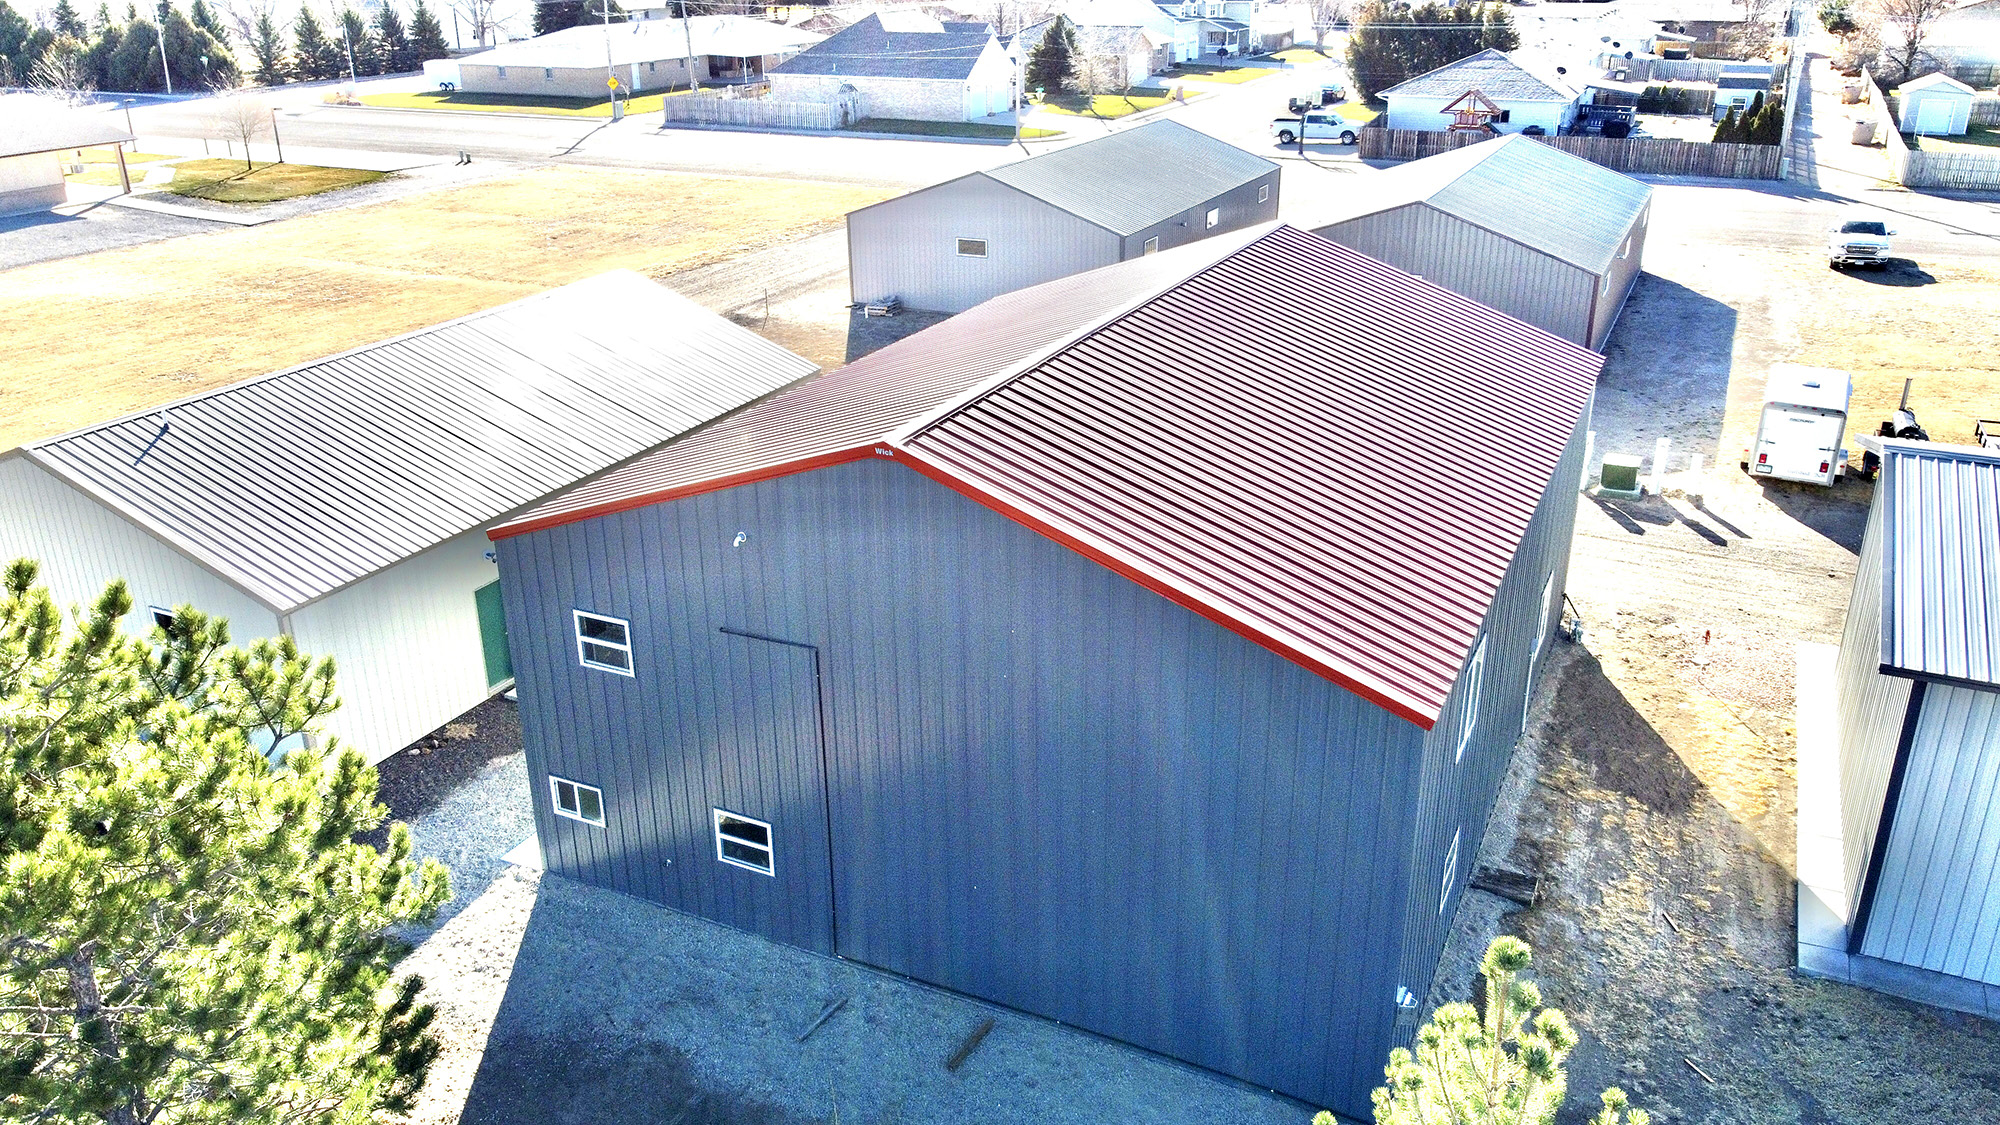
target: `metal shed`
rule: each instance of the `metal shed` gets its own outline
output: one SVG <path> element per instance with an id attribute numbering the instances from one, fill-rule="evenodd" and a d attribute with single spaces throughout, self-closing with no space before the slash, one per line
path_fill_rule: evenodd
<path id="1" fill-rule="evenodd" d="M 1835 912 L 1840 941 L 1807 942 L 1811 919 L 1801 914 L 1802 968 L 1990 1016 L 1992 986 L 2000 986 L 2000 456 L 1974 448 L 1885 440 L 1880 478 L 1833 676 L 1837 708 L 1837 785 L 1813 787 L 1807 742 L 1801 740 L 1801 895 Z M 1816 837 L 1803 836 L 1809 820 L 1823 825 Z"/>
<path id="2" fill-rule="evenodd" d="M 1972 106 L 1977 90 L 1941 71 L 1902 84 L 1896 88 L 1897 114 L 1901 130 L 1908 134 L 1949 136 L 1964 135 L 1968 130 Z"/>
<path id="3" fill-rule="evenodd" d="M 619 272 L 0 454 L 0 559 L 35 557 L 60 601 L 88 601 L 121 576 L 133 590 L 137 628 L 183 604 L 227 618 L 238 641 L 286 633 L 307 653 L 336 656 L 343 704 L 327 730 L 378 761 L 479 703 L 512 680 L 485 525 L 815 371 L 817 367 L 635 274 Z"/>
<path id="4" fill-rule="evenodd" d="M 1399 998 L 1426 992 L 1560 604 L 1597 356 L 1305 232 L 1270 225 L 1007 294 L 632 462 L 495 528 L 542 851 L 551 871 L 1078 1026 L 1359 1116 L 1392 1044 L 1415 1028 Z M 1471 425 L 1501 447 L 1462 463 L 1436 436 Z"/>
<path id="5" fill-rule="evenodd" d="M 1601 352 L 1640 272 L 1653 189 L 1639 181 L 1523 136 L 1479 143 L 1385 170 L 1357 195 L 1327 201 L 1326 215 L 1312 224 L 1320 234 L 1570 340 Z"/>
<path id="6" fill-rule="evenodd" d="M 852 212 L 847 217 L 852 298 L 859 304 L 896 296 L 909 308 L 956 313 L 1002 293 L 1276 219 L 1279 203 L 1279 166 L 1171 120 L 1157 122 L 946 182 Z"/>

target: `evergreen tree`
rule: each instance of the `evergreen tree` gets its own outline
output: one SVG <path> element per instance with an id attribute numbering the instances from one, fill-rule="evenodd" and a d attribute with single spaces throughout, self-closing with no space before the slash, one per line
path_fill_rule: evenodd
<path id="1" fill-rule="evenodd" d="M 1416 6 L 1378 2 L 1368 4 L 1354 17 L 1346 58 L 1354 85 L 1364 98 L 1373 98 L 1377 92 L 1486 49 L 1513 50 L 1519 46 L 1519 37 L 1505 3 L 1451 5 L 1429 2 Z"/>
<path id="2" fill-rule="evenodd" d="M 532 22 L 533 34 L 541 35 L 583 24 L 598 24 L 606 21 L 604 0 L 548 0 L 536 4 Z M 608 23 L 625 22 L 629 17 L 617 0 L 610 0 Z"/>
<path id="3" fill-rule="evenodd" d="M 60 36 L 65 35 L 79 41 L 87 39 L 89 33 L 86 24 L 70 0 L 58 0 L 51 17 L 54 31 Z"/>
<path id="4" fill-rule="evenodd" d="M 188 11 L 188 19 L 193 26 L 207 33 L 217 41 L 226 44 L 229 40 L 229 34 L 219 18 L 205 0 L 194 0 Z"/>
<path id="5" fill-rule="evenodd" d="M 406 1109 L 438 1050 L 416 976 L 391 985 L 394 965 L 406 948 L 387 935 L 391 927 L 429 917 L 448 893 L 443 869 L 411 861 L 408 828 L 393 825 L 383 852 L 352 840 L 383 823 L 374 770 L 354 750 L 294 748 L 275 766 L 254 747 L 298 745 L 337 704 L 331 662 L 303 657 L 289 638 L 232 648 L 226 625 L 186 607 L 144 639 L 121 631 L 132 599 L 121 581 L 67 620 L 25 560 L 6 568 L 0 590 L 0 862 L 9 876 L 0 886 L 0 1097 L 10 1119 L 50 1121 L 360 1125 Z"/>
<path id="6" fill-rule="evenodd" d="M 374 36 L 380 47 L 385 72 L 398 74 L 421 69 L 401 18 L 392 7 L 385 4 L 377 12 L 373 28 Z"/>
<path id="7" fill-rule="evenodd" d="M 345 54 L 341 44 L 329 37 L 309 6 L 302 7 L 294 23 L 295 37 L 294 66 L 300 80 L 311 81 L 332 79 L 344 74 L 346 69 Z"/>
<path id="8" fill-rule="evenodd" d="M 1779 145 L 1783 139 L 1784 117 L 1783 98 L 1774 94 L 1754 110 L 1746 120 L 1745 131 L 1747 143 L 1771 146 Z"/>
<path id="9" fill-rule="evenodd" d="M 1741 143 L 1742 128 L 1737 106 L 1731 105 L 1722 121 L 1718 123 L 1712 139 L 1712 143 Z"/>
<path id="10" fill-rule="evenodd" d="M 1506 3 L 1493 2 L 1479 5 L 1481 28 L 1479 43 L 1480 49 L 1493 48 L 1504 52 L 1519 49 L 1520 39 L 1511 14 L 1511 6 Z"/>
<path id="11" fill-rule="evenodd" d="M 350 50 L 354 73 L 359 76 L 376 76 L 382 74 L 384 68 L 381 50 L 363 17 L 350 7 L 341 12 L 341 25 L 345 40 L 344 46 Z"/>
<path id="12" fill-rule="evenodd" d="M 85 50 L 83 61 L 84 68 L 89 75 L 95 88 L 101 90 L 116 90 L 120 88 L 112 82 L 112 61 L 122 44 L 125 29 L 117 24 L 108 23 L 97 30 Z"/>
<path id="13" fill-rule="evenodd" d="M 54 32 L 34 25 L 17 12 L 4 0 L 0 0 L 0 86 L 25 85 L 47 47 L 54 39 Z"/>
<path id="14" fill-rule="evenodd" d="M 1394 1049 L 1384 1073 L 1388 1084 L 1372 1092 L 1376 1125 L 1552 1125 L 1568 1090 L 1564 1063 L 1578 1039 L 1562 1011 L 1551 1009 L 1535 1012 L 1542 999 L 1537 985 L 1519 976 L 1532 959 L 1529 947 L 1517 938 L 1502 936 L 1491 943 L 1480 968 L 1485 981 L 1484 1010 L 1459 1002 L 1441 1006 L 1415 1035 L 1416 1050 Z M 1648 1113 L 1628 1109 L 1626 1095 L 1615 1087 L 1602 1094 L 1603 1109 L 1592 1125 L 1650 1125 Z M 1331 1114 L 1316 1115 L 1314 1125 L 1331 1125 Z"/>
<path id="15" fill-rule="evenodd" d="M 254 28 L 254 34 L 249 46 L 255 65 L 253 76 L 256 82 L 265 86 L 275 86 L 290 81 L 291 65 L 283 36 L 267 11 L 259 16 Z"/>
<path id="16" fill-rule="evenodd" d="M 182 93 L 233 88 L 240 83 L 240 75 L 232 52 L 224 39 L 196 26 L 185 14 L 169 9 L 161 30 L 175 89 Z"/>
<path id="17" fill-rule="evenodd" d="M 1058 93 L 1067 89 L 1073 84 L 1076 76 L 1076 42 L 1073 24 L 1064 15 L 1058 15 L 1029 56 L 1025 70 L 1026 86 L 1049 93 Z"/>
<path id="18" fill-rule="evenodd" d="M 165 90 L 165 79 L 160 62 L 159 33 L 155 25 L 142 19 L 125 24 L 105 62 L 105 69 L 101 89 L 126 92 L 153 92 Z"/>
<path id="19" fill-rule="evenodd" d="M 94 34 L 100 34 L 112 26 L 112 20 L 108 0 L 102 0 L 91 22 L 91 29 Z"/>
<path id="20" fill-rule="evenodd" d="M 416 0 L 412 10 L 409 27 L 410 42 L 415 61 L 420 66 L 422 62 L 449 57 L 449 50 L 438 19 L 428 8 L 425 0 Z"/>

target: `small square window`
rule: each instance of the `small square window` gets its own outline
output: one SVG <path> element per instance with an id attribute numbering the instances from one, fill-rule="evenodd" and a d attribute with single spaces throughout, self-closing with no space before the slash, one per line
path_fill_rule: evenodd
<path id="1" fill-rule="evenodd" d="M 550 784 L 553 810 L 559 816 L 599 826 L 604 826 L 602 790 L 551 775 Z"/>
<path id="2" fill-rule="evenodd" d="M 1211 209 L 1207 212 L 1205 223 L 1206 228 L 1213 228 L 1219 224 L 1219 209 Z"/>
<path id="3" fill-rule="evenodd" d="M 628 621 L 576 610 L 574 616 L 580 664 L 584 666 L 630 676 L 634 675 Z"/>
<path id="4" fill-rule="evenodd" d="M 987 244 L 985 240 L 960 238 L 956 240 L 957 254 L 961 256 L 980 258 L 987 258 Z"/>
<path id="5" fill-rule="evenodd" d="M 503 80 L 507 78 L 507 73 L 506 68 L 503 66 L 497 68 L 497 77 Z"/>
<path id="6" fill-rule="evenodd" d="M 1270 185 L 1259 185 L 1258 200 L 1259 204 L 1269 202 Z"/>
<path id="7" fill-rule="evenodd" d="M 647 68 L 649 73 L 653 73 L 657 71 L 657 61 L 647 61 Z"/>
<path id="8" fill-rule="evenodd" d="M 1461 832 L 1456 829 L 1446 854 L 1439 906 L 1439 913 L 1443 914 L 1450 899 L 1455 882 L 1460 856 L 1460 844 Z"/>
<path id="9" fill-rule="evenodd" d="M 774 875 L 774 854 L 770 824 L 717 808 L 713 810 L 714 827 L 718 861 L 768 875 Z"/>
<path id="10" fill-rule="evenodd" d="M 553 80 L 553 68 L 544 68 L 544 74 L 545 80 Z"/>
<path id="11" fill-rule="evenodd" d="M 159 606 L 150 606 L 148 611 L 155 625 L 163 631 L 171 631 L 177 619 L 177 615 L 172 610 Z"/>
<path id="12" fill-rule="evenodd" d="M 1158 252 L 1160 248 L 1160 240 L 1158 236 L 1147 238 L 1144 245 L 1144 254 L 1152 254 Z"/>
<path id="13" fill-rule="evenodd" d="M 1483 678 L 1484 659 L 1486 648 L 1486 637 L 1482 634 L 1479 638 L 1465 676 L 1464 696 L 1465 700 L 1454 761 L 1461 760 L 1477 724 Z"/>

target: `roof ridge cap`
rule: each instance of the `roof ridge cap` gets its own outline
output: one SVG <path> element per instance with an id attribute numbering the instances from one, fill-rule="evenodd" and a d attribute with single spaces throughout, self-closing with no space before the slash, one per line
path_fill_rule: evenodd
<path id="1" fill-rule="evenodd" d="M 1188 274 L 1177 276 L 1161 285 L 1149 288 L 1136 298 L 1123 303 L 1076 331 L 1018 361 L 885 435 L 884 442 L 902 451 L 927 432 L 1058 356 L 1171 292 L 1214 269 L 1221 263 L 1290 226 L 1280 220 L 1251 229 L 1255 233 L 1230 250 Z"/>

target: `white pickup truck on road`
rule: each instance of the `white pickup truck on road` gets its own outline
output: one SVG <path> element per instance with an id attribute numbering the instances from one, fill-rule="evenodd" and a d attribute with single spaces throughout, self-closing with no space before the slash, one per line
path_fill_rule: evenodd
<path id="1" fill-rule="evenodd" d="M 1306 140 L 1336 140 L 1344 144 L 1354 144 L 1361 125 L 1330 110 L 1313 110 L 1303 114 L 1305 135 Z M 1301 120 L 1299 116 L 1275 118 L 1272 123 L 1272 134 L 1283 144 L 1295 143 L 1300 137 Z"/>
<path id="2" fill-rule="evenodd" d="M 1872 264 L 1878 267 L 1886 267 L 1891 255 L 1891 237 L 1897 233 L 1879 219 L 1850 218 L 1836 224 L 1829 229 L 1827 249 L 1830 267 L 1836 269 L 1846 265 Z"/>

